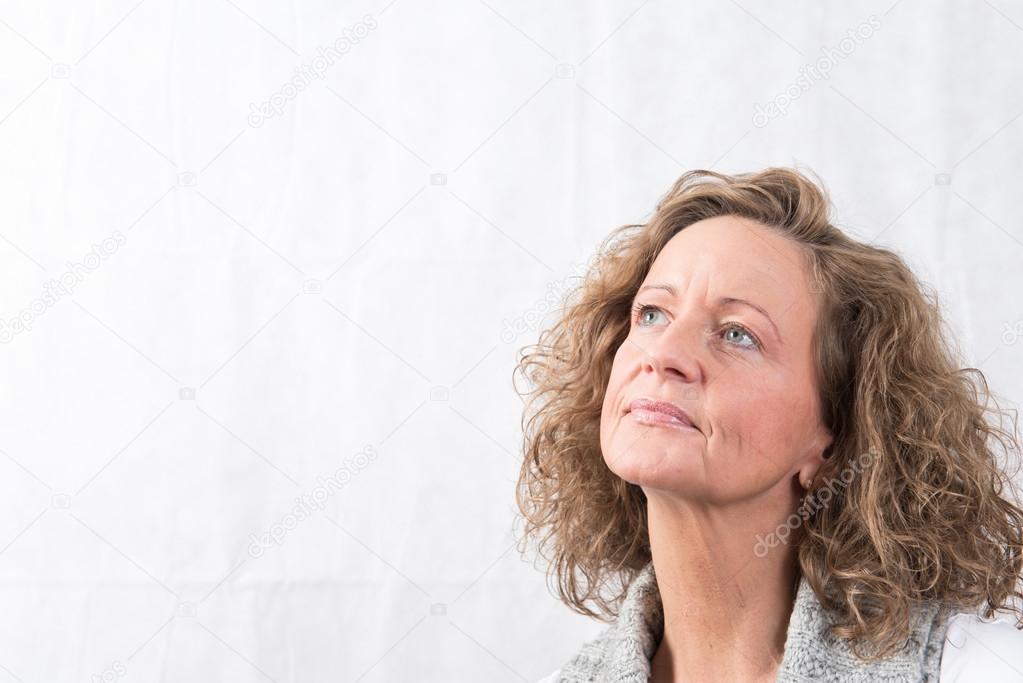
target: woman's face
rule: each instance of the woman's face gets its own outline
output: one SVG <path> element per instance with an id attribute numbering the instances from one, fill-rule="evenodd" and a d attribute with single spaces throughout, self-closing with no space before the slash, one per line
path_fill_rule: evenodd
<path id="1" fill-rule="evenodd" d="M 831 438 L 819 417 L 812 345 L 816 308 L 800 246 L 757 222 L 733 216 L 722 216 L 696 222 L 675 235 L 660 252 L 635 297 L 631 325 L 629 335 L 616 352 L 602 408 L 600 435 L 602 452 L 608 467 L 622 478 L 644 488 L 668 491 L 685 498 L 720 504 L 756 498 L 773 489 L 788 496 L 801 481 L 812 477 Z M 630 409 L 637 398 L 672 403 L 687 414 L 695 428 L 655 422 L 659 414 Z"/>

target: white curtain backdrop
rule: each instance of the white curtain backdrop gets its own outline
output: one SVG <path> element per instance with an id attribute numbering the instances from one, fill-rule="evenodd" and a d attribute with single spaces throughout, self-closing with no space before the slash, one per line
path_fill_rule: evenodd
<path id="1" fill-rule="evenodd" d="M 517 351 L 532 342 L 601 239 L 618 224 L 644 222 L 675 178 L 693 167 L 738 172 L 785 164 L 819 173 L 833 196 L 836 223 L 859 238 L 898 249 L 939 293 L 964 355 L 1011 407 L 1023 393 L 1023 229 L 1019 210 L 1023 120 L 1023 3 L 1017 0 L 778 3 L 754 0 L 715 3 L 470 0 L 349 2 L 244 0 L 0 1 L 0 524 L 0 682 L 142 681 L 536 681 L 605 626 L 571 612 L 552 596 L 539 562 L 514 550 L 514 488 L 520 456 L 522 403 L 511 383 Z"/>

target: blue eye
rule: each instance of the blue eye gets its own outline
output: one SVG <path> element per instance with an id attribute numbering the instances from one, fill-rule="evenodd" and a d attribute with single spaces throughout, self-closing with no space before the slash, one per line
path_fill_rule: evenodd
<path id="1" fill-rule="evenodd" d="M 737 330 L 741 332 L 752 342 L 748 344 L 736 343 L 735 345 L 748 350 L 758 350 L 762 348 L 761 344 L 755 335 L 743 325 L 733 322 L 726 322 L 717 332 L 727 332 L 731 330 Z M 647 327 L 649 323 L 643 317 L 650 312 L 664 314 L 659 307 L 645 304 L 636 304 L 633 308 L 633 321 L 640 327 Z"/>
<path id="2" fill-rule="evenodd" d="M 641 323 L 643 317 L 646 313 L 651 311 L 656 312 L 661 312 L 660 309 L 654 306 L 638 304 L 633 309 L 636 318 L 640 320 L 637 324 L 644 326 L 642 322 Z"/>
<path id="3" fill-rule="evenodd" d="M 751 349 L 756 349 L 760 347 L 759 341 L 744 327 L 736 323 L 727 323 L 722 329 L 726 331 L 731 330 L 738 330 L 751 340 L 752 344 L 748 345 L 738 344 L 741 346 L 745 346 Z"/>

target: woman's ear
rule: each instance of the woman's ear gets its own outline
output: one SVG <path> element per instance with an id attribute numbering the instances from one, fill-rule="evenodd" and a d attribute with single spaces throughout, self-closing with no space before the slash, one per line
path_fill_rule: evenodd
<path id="1" fill-rule="evenodd" d="M 817 479 L 821 468 L 821 461 L 815 460 L 806 462 L 797 472 L 797 481 L 799 488 L 805 491 L 810 490 Z"/>
<path id="2" fill-rule="evenodd" d="M 813 483 L 826 468 L 828 460 L 832 454 L 833 436 L 824 429 L 805 460 L 797 471 L 797 481 L 804 490 L 810 489 Z"/>

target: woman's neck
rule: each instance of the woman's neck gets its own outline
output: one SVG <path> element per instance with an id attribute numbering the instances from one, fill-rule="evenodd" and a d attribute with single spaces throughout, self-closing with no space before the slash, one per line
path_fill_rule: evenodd
<path id="1" fill-rule="evenodd" d="M 648 524 L 654 568 L 664 613 L 664 634 L 652 660 L 651 682 L 662 683 L 749 681 L 774 681 L 784 651 L 788 622 L 793 606 L 798 571 L 794 545 L 782 542 L 770 547 L 758 541 L 783 524 L 790 511 L 779 505 L 774 514 L 766 514 L 763 500 L 724 507 L 695 505 L 651 491 L 647 492 Z"/>

